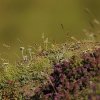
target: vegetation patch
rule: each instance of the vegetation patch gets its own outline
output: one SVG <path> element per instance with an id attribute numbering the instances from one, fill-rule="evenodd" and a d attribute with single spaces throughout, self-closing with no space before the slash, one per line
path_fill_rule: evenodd
<path id="1" fill-rule="evenodd" d="M 93 92 L 95 98 L 99 98 L 100 92 L 98 89 L 99 85 L 96 85 L 100 83 L 99 82 L 100 64 L 100 44 L 99 42 L 85 41 L 76 41 L 68 43 L 60 44 L 51 44 L 49 48 L 48 49 L 47 41 L 46 44 L 45 42 L 43 47 L 41 47 L 37 48 L 36 52 L 33 52 L 31 48 L 28 49 L 26 54 L 26 51 L 24 47 L 20 48 L 22 55 L 22 59 L 14 65 L 12 65 L 6 62 L 2 62 L 1 64 L 0 71 L 0 99 L 3 100 L 54 100 L 67 100 L 65 99 L 72 100 L 82 100 L 79 98 L 83 98 L 83 100 L 88 100 L 88 98 L 91 97 L 92 91 L 90 87 L 95 83 L 97 88 L 95 93 Z"/>

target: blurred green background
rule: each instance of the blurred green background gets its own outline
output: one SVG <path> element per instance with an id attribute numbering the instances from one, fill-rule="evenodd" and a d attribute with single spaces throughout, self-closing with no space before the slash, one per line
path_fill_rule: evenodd
<path id="1" fill-rule="evenodd" d="M 57 43 L 61 43 L 65 41 L 67 36 L 68 31 L 69 33 L 70 34 L 68 35 L 77 37 L 78 39 L 82 39 L 86 36 L 85 35 L 82 31 L 84 29 L 88 29 L 88 28 L 94 32 L 94 31 L 99 29 L 98 25 L 94 27 L 91 23 L 94 19 L 100 20 L 100 0 L 0 0 L 0 57 L 3 58 L 8 59 L 11 61 L 12 61 L 18 58 L 17 54 L 19 53 L 19 47 L 22 46 L 26 46 L 30 45 L 34 46 L 35 43 L 41 44 L 41 34 L 44 33 L 45 33 L 46 37 L 48 37 L 50 41 L 56 41 Z"/>

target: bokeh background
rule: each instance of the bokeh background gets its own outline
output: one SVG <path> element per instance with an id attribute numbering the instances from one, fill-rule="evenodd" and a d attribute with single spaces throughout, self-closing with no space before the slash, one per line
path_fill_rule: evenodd
<path id="1" fill-rule="evenodd" d="M 19 51 L 20 53 L 19 48 L 21 46 L 34 46 L 34 44 L 41 44 L 41 34 L 44 33 L 45 33 L 46 37 L 48 37 L 51 42 L 56 41 L 57 43 L 61 43 L 65 41 L 68 33 L 71 35 L 69 36 L 74 36 L 79 39 L 83 39 L 85 38 L 85 34 L 82 31 L 85 29 L 89 29 L 93 31 L 97 30 L 100 28 L 98 26 L 94 26 L 91 24 L 93 20 L 97 19 L 99 22 L 100 18 L 100 0 L 0 0 L 0 58 L 8 59 L 11 61 L 18 59 Z"/>

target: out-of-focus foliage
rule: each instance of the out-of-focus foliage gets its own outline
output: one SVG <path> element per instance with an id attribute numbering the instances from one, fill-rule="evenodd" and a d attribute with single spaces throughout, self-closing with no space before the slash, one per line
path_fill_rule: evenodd
<path id="1" fill-rule="evenodd" d="M 1 50 L 0 48 L 0 53 L 2 53 L 3 58 L 8 58 L 12 60 L 13 60 L 11 55 L 14 55 L 12 56 L 17 57 L 16 52 L 15 52 L 19 46 L 24 45 L 33 45 L 34 42 L 39 44 L 40 43 L 41 45 L 41 40 L 40 38 L 42 33 L 44 32 L 51 41 L 55 40 L 60 43 L 66 40 L 66 37 L 68 34 L 78 37 L 78 39 L 82 39 L 86 36 L 85 35 L 82 31 L 84 29 L 88 29 L 89 27 L 89 30 L 95 32 L 95 29 L 98 30 L 98 25 L 93 25 L 93 23 L 94 19 L 95 19 L 99 20 L 100 12 L 99 13 L 100 5 L 100 1 L 98 0 L 0 0 L 0 44 Z M 98 34 L 100 34 L 99 31 Z M 2 45 L 5 44 L 7 45 Z M 10 49 L 9 47 L 10 45 Z"/>

